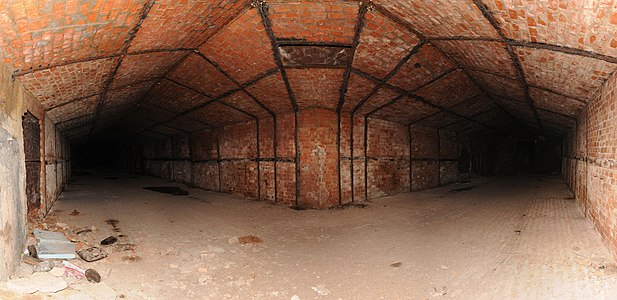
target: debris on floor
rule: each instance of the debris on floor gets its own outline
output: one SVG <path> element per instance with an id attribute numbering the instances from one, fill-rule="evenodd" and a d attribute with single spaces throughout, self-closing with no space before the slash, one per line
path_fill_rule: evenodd
<path id="1" fill-rule="evenodd" d="M 242 244 L 253 244 L 262 243 L 263 241 L 262 239 L 256 236 L 252 235 L 247 235 L 249 236 L 243 236 L 238 238 L 239 242 Z"/>
<path id="2" fill-rule="evenodd" d="M 69 214 L 69 215 L 74 216 L 80 215 L 79 214 L 80 212 L 76 210 L 74 210 L 70 213 Z"/>
<path id="3" fill-rule="evenodd" d="M 75 245 L 68 240 L 65 235 L 61 233 L 35 229 L 33 233 L 37 242 L 36 247 L 36 251 L 38 259 L 71 259 L 75 258 Z"/>
<path id="4" fill-rule="evenodd" d="M 88 281 L 90 282 L 99 283 L 101 279 L 101 277 L 99 273 L 96 270 L 92 269 L 87 269 L 85 272 L 85 276 Z"/>
<path id="5" fill-rule="evenodd" d="M 77 252 L 80 257 L 87 262 L 92 262 L 100 260 L 104 258 L 108 255 L 104 250 L 98 247 L 89 247 L 91 248 L 86 248 L 82 249 Z"/>
<path id="6" fill-rule="evenodd" d="M 110 236 L 104 239 L 99 243 L 102 245 L 111 245 L 118 241 L 118 239 L 114 236 Z"/>
<path id="7" fill-rule="evenodd" d="M 395 262 L 389 265 L 392 267 L 397 268 L 401 266 L 402 264 L 402 262 L 398 261 L 399 262 Z"/>
<path id="8" fill-rule="evenodd" d="M 65 268 L 65 275 L 69 277 L 72 277 L 77 279 L 81 279 L 86 278 L 85 274 L 85 270 L 67 261 L 63 261 L 63 264 Z"/>

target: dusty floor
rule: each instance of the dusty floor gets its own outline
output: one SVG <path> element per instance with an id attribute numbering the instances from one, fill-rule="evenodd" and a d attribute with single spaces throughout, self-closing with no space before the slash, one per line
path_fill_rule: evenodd
<path id="1" fill-rule="evenodd" d="M 510 178 L 478 179 L 470 183 L 453 185 L 422 192 L 403 194 L 371 201 L 366 208 L 354 207 L 321 211 L 299 211 L 280 206 L 185 187 L 180 184 L 150 177 L 118 174 L 103 174 L 99 176 L 76 176 L 50 216 L 50 220 L 74 226 L 95 226 L 92 239 L 99 240 L 111 235 L 123 235 L 119 242 L 135 244 L 134 250 L 121 251 L 113 246 L 105 248 L 111 253 L 106 259 L 91 263 L 76 260 L 77 265 L 98 269 L 104 282 L 116 290 L 119 298 L 132 299 L 422 299 L 446 298 L 467 299 L 489 298 L 510 299 L 600 299 L 617 297 L 617 267 L 598 234 L 583 216 L 561 179 L 554 177 L 523 176 Z M 178 186 L 187 190 L 190 195 L 176 196 L 143 189 L 150 186 Z M 261 238 L 242 245 L 237 238 L 250 235 Z M 117 219 L 116 229 L 104 221 Z"/>

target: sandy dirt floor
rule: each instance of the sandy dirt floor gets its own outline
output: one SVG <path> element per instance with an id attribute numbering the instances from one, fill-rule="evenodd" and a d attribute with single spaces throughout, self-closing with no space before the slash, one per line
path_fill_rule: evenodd
<path id="1" fill-rule="evenodd" d="M 586 220 L 562 180 L 557 177 L 522 176 L 507 178 L 485 178 L 421 192 L 402 194 L 370 201 L 366 207 L 352 207 L 319 211 L 298 211 L 283 206 L 190 188 L 183 185 L 156 178 L 114 173 L 75 176 L 46 221 L 74 228 L 94 227 L 94 231 L 82 235 L 85 242 L 95 243 L 111 235 L 119 237 L 117 244 L 102 247 L 110 254 L 106 259 L 90 263 L 74 259 L 76 265 L 99 270 L 103 283 L 114 289 L 118 299 L 439 299 L 617 299 L 617 265 L 590 222 Z M 189 195 L 175 196 L 145 189 L 162 186 L 176 186 L 188 191 Z"/>

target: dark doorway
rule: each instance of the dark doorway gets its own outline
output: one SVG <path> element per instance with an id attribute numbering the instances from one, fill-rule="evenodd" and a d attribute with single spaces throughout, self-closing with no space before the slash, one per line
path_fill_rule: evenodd
<path id="1" fill-rule="evenodd" d="M 40 156 L 40 128 L 39 121 L 35 116 L 28 112 L 22 117 L 22 123 L 24 138 L 24 147 L 26 171 L 26 187 L 28 215 L 32 217 L 36 215 L 41 205 L 40 184 L 41 163 Z"/>

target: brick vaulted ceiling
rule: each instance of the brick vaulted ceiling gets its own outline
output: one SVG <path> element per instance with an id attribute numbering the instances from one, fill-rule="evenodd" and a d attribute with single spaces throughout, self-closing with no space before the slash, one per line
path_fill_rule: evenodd
<path id="1" fill-rule="evenodd" d="M 592 98 L 594 93 L 617 67 L 617 0 L 376 0 L 372 2 L 343 1 L 151 0 L 7 0 L 0 2 L 0 59 L 15 70 L 14 74 L 40 101 L 53 121 L 72 138 L 80 140 L 119 128 L 125 137 L 140 135 L 161 137 L 317 107 L 325 108 L 360 117 L 374 117 L 407 124 L 418 124 L 462 132 L 503 131 L 514 123 L 546 133 L 560 134 L 568 127 L 574 126 L 577 114 Z"/>

